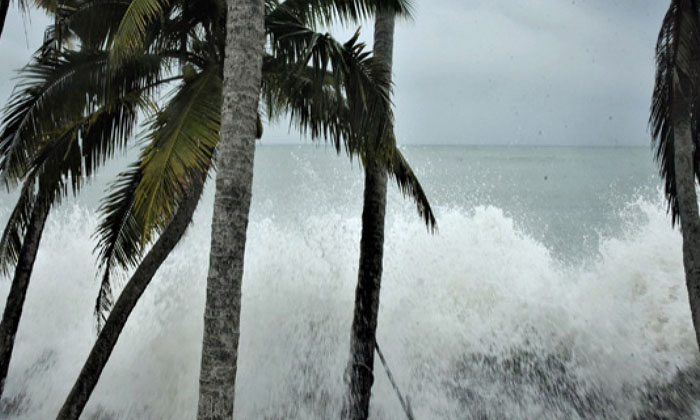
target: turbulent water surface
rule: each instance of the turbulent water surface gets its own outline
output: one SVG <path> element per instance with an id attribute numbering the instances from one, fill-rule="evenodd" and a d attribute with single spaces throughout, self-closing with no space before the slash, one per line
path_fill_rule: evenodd
<path id="1" fill-rule="evenodd" d="M 404 149 L 434 204 L 440 232 L 431 237 L 409 203 L 394 189 L 389 198 L 384 275 L 378 338 L 399 385 L 408 394 L 417 419 L 454 419 L 697 418 L 698 368 L 682 267 L 680 234 L 671 228 L 648 148 L 552 148 L 408 147 Z M 363 178 L 359 165 L 320 147 L 259 147 L 245 272 L 236 413 L 240 419 L 336 419 L 343 393 L 342 375 L 348 355 L 349 335 L 358 259 Z M 210 187 L 183 242 L 168 259 L 131 317 L 83 417 L 87 419 L 191 419 L 196 411 L 198 370 L 213 195 Z M 30 287 L 0 414 L 0 418 L 44 419 L 53 417 L 67 394 L 95 337 L 92 310 L 98 287 L 93 249 L 98 199 L 115 168 L 110 168 L 77 200 L 67 202 L 50 216 Z M 371 419 L 403 419 L 403 412 L 385 374 L 377 364 Z M 4 223 L 12 205 L 12 196 L 0 196 L 0 221 Z M 9 288 L 9 279 L 1 279 L 2 302 Z"/>

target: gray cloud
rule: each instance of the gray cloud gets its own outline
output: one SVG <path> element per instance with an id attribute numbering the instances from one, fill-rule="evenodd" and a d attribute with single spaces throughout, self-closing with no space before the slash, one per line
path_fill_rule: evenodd
<path id="1" fill-rule="evenodd" d="M 668 2 L 653 0 L 523 0 L 516 2 L 505 0 L 415 0 L 414 20 L 400 22 L 397 27 L 395 61 L 395 94 L 397 131 L 401 143 L 457 144 L 542 144 L 645 145 L 649 143 L 647 120 L 654 70 L 653 55 L 656 36 Z M 26 36 L 21 17 L 13 10 L 0 43 L 0 53 L 3 58 L 0 97 L 7 98 L 14 83 L 10 78 L 15 70 L 25 63 L 33 50 L 39 45 L 46 18 L 34 12 Z M 267 129 L 265 143 L 296 143 L 300 139 L 282 123 Z M 363 23 L 363 39 L 371 46 L 371 21 Z M 348 38 L 355 28 L 344 28 L 333 32 L 341 39 Z"/>

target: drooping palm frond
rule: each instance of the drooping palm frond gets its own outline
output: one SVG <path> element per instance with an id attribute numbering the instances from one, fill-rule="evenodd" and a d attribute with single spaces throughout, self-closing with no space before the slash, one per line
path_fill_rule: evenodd
<path id="1" fill-rule="evenodd" d="M 147 225 L 164 227 L 172 217 L 173 212 L 192 178 L 208 171 L 217 142 L 220 125 L 221 87 L 222 80 L 216 65 L 185 81 L 162 111 L 156 115 L 147 138 L 148 143 L 143 152 L 142 167 L 142 179 L 136 192 L 137 197 L 134 210 Z M 143 241 L 147 242 L 152 238 L 144 236 Z"/>
<path id="2" fill-rule="evenodd" d="M 342 94 L 336 93 L 332 74 L 328 73 L 324 82 L 312 80 L 319 73 L 309 68 L 300 69 L 297 65 L 291 65 L 267 56 L 263 65 L 263 97 L 268 115 L 273 118 L 283 115 L 290 115 L 290 121 L 301 132 L 310 135 L 312 140 L 323 140 L 332 142 L 337 152 L 341 152 L 341 143 L 344 138 L 351 137 L 353 129 L 348 116 L 350 112 L 347 102 Z M 431 232 L 437 228 L 436 219 L 424 190 L 407 161 L 397 147 L 393 131 L 388 129 L 387 133 L 388 139 L 382 140 L 392 147 L 391 153 L 378 161 L 396 182 L 400 190 L 415 201 L 418 212 Z M 375 158 L 372 153 L 358 152 L 363 160 Z"/>
<path id="3" fill-rule="evenodd" d="M 76 55 L 60 57 L 52 57 L 36 56 L 32 62 L 21 71 L 22 81 L 18 85 L 6 108 L 0 140 L 0 174 L 7 185 L 11 185 L 24 175 L 31 159 L 44 137 L 62 123 L 68 115 L 80 115 L 87 104 L 86 85 L 106 78 L 102 64 L 105 58 L 95 54 L 90 56 Z"/>
<path id="4" fill-rule="evenodd" d="M 349 126 L 344 119 L 347 114 L 346 104 L 341 92 L 336 87 L 332 73 L 327 73 L 324 79 L 325 83 L 313 80 L 320 74 L 312 69 L 289 64 L 285 61 L 268 56 L 263 60 L 263 74 L 262 97 L 269 120 L 276 120 L 283 116 L 289 116 L 291 124 L 295 125 L 301 134 L 310 135 L 313 140 L 324 140 L 332 143 L 338 153 L 340 152 L 344 138 L 348 137 Z"/>
<path id="5" fill-rule="evenodd" d="M 99 51 L 84 52 L 70 52 L 46 59 L 39 57 L 21 71 L 22 80 L 5 111 L 2 130 L 0 134 L 0 176 L 8 186 L 15 184 L 26 174 L 39 149 L 50 147 L 46 142 L 66 137 L 66 132 L 74 132 L 78 141 L 80 133 L 97 132 L 86 129 L 99 126 L 110 113 L 122 117 L 136 114 L 136 109 L 127 114 L 120 113 L 129 102 L 147 107 L 148 101 L 129 101 L 130 96 L 135 99 L 134 95 L 144 98 L 150 97 L 167 80 L 163 76 L 169 58 L 159 55 L 145 54 L 131 60 L 117 70 L 110 70 L 108 63 L 108 53 Z M 136 118 L 121 118 L 120 126 L 102 136 L 102 140 L 108 140 L 106 135 L 111 134 L 115 145 L 124 145 Z M 103 148 L 98 150 L 110 151 L 114 149 L 103 144 Z M 91 163 L 98 162 L 92 157 Z"/>
<path id="6" fill-rule="evenodd" d="M 397 147 L 392 154 L 392 160 L 389 175 L 394 178 L 401 192 L 406 196 L 412 197 L 416 204 L 417 210 L 419 214 L 431 232 L 435 232 L 437 228 L 437 222 L 426 194 L 423 189 L 417 177 L 410 166 L 408 162 Z"/>
<path id="7" fill-rule="evenodd" d="M 37 152 L 24 179 L 24 184 L 14 210 L 7 222 L 0 243 L 0 272 L 7 274 L 17 261 L 23 238 L 35 201 L 40 198 L 46 206 L 53 206 L 71 191 L 75 195 L 81 187 L 84 180 L 92 176 L 93 172 L 116 152 L 117 148 L 123 148 L 135 125 L 137 109 L 142 108 L 138 103 L 142 98 L 132 99 L 126 96 L 123 103 L 110 105 L 96 111 L 67 129 L 63 134 L 48 142 Z M 41 185 L 37 192 L 34 185 Z"/>
<path id="8" fill-rule="evenodd" d="M 303 68 L 308 66 L 316 73 L 312 79 L 316 83 L 327 83 L 330 76 L 335 90 L 342 93 L 348 105 L 347 121 L 353 129 L 350 137 L 345 138 L 345 146 L 351 155 L 371 150 L 376 155 L 383 154 L 388 160 L 394 147 L 383 143 L 384 133 L 391 125 L 393 118 L 390 95 L 391 87 L 388 69 L 380 60 L 376 60 L 366 49 L 364 43 L 358 42 L 359 31 L 346 44 L 340 44 L 329 34 L 320 34 L 303 25 L 292 16 L 288 16 L 288 20 L 280 21 L 268 19 L 266 25 L 271 40 L 270 45 L 274 57 Z"/>
<path id="9" fill-rule="evenodd" d="M 133 211 L 136 190 L 142 178 L 140 163 L 136 163 L 126 171 L 120 174 L 112 186 L 110 194 L 104 199 L 98 211 L 103 215 L 95 235 L 98 239 L 97 249 L 102 275 L 99 294 L 96 301 L 95 312 L 98 322 L 98 330 L 103 325 L 113 303 L 113 292 L 112 277 L 115 267 L 129 268 L 137 264 L 143 254 L 144 244 L 141 238 L 143 236 L 144 226 L 143 222 L 137 219 Z"/>
<path id="10" fill-rule="evenodd" d="M 673 0 L 664 18 L 657 42 L 656 51 L 656 75 L 649 123 L 651 128 L 653 145 L 655 149 L 655 158 L 659 167 L 660 175 L 664 179 L 665 193 L 672 216 L 672 225 L 678 222 L 679 214 L 675 175 L 674 154 L 674 123 L 679 107 L 690 107 L 697 102 L 700 83 L 698 79 L 700 66 L 700 24 L 698 4 L 697 0 Z M 693 139 L 698 150 L 698 122 L 700 117 L 698 112 L 692 112 L 694 132 Z M 695 159 L 696 174 L 700 160 Z"/>
<path id="11" fill-rule="evenodd" d="M 34 180 L 28 180 L 23 186 L 16 204 L 9 218 L 0 238 L 0 274 L 5 275 L 10 275 L 13 268 L 17 262 L 22 245 L 25 230 L 28 225 L 36 198 Z"/>
<path id="12" fill-rule="evenodd" d="M 114 157 L 117 152 L 125 151 L 137 125 L 139 113 L 155 107 L 146 95 L 136 92 L 130 95 L 124 95 L 100 107 L 84 117 L 63 128 L 61 132 L 45 142 L 36 154 L 32 161 L 28 178 L 34 177 L 38 173 L 42 173 L 44 178 L 58 184 L 68 181 L 75 196 L 85 179 L 92 177 L 98 168 Z M 65 189 L 59 196 L 51 196 L 51 200 L 60 199 L 60 195 L 69 193 Z"/>

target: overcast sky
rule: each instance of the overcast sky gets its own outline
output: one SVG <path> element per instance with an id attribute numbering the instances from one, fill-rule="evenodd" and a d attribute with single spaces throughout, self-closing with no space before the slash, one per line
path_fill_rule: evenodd
<path id="1" fill-rule="evenodd" d="M 653 82 L 655 39 L 669 1 L 651 0 L 414 0 L 415 10 L 413 21 L 399 21 L 396 32 L 394 73 L 397 132 L 401 144 L 452 144 L 649 145 L 647 118 Z M 0 42 L 0 97 L 6 100 L 15 82 L 12 78 L 15 70 L 22 66 L 40 43 L 46 19 L 35 12 L 27 22 L 13 9 Z M 263 143 L 299 143 L 299 135 L 289 132 L 286 123 L 266 129 Z M 363 23 L 363 39 L 371 46 L 372 22 Z M 333 33 L 344 41 L 354 29 L 346 28 Z"/>

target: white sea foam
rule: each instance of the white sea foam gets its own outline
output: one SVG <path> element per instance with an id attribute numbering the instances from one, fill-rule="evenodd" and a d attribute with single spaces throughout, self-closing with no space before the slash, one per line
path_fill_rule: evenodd
<path id="1" fill-rule="evenodd" d="M 596 255 L 574 265 L 557 259 L 546 246 L 521 231 L 499 208 L 439 209 L 440 233 L 431 237 L 406 209 L 391 214 L 387 228 L 385 269 L 378 337 L 399 384 L 410 396 L 417 418 L 426 419 L 604 417 L 628 416 L 638 407 L 639 391 L 650 381 L 664 382 L 693 362 L 695 348 L 682 267 L 680 233 L 671 229 L 663 206 L 640 199 L 628 205 L 620 219 L 626 222 L 622 235 L 602 238 Z M 282 223 L 273 218 L 260 217 L 251 222 L 247 247 L 236 412 L 241 419 L 335 419 L 343 393 L 342 376 L 347 358 L 361 220 L 329 211 L 311 215 L 301 224 Z M 185 239 L 164 264 L 129 321 L 85 413 L 113 414 L 116 418 L 181 419 L 194 418 L 208 251 L 210 209 L 199 212 Z M 27 299 L 6 389 L 6 403 L 16 396 L 9 418 L 43 419 L 53 417 L 75 379 L 94 339 L 93 303 L 98 288 L 92 252 L 96 218 L 83 208 L 76 206 L 58 211 L 49 219 Z M 402 419 L 402 411 L 385 375 L 378 364 L 371 411 L 373 419 Z M 6 296 L 9 280 L 0 281 L 0 296 Z"/>

